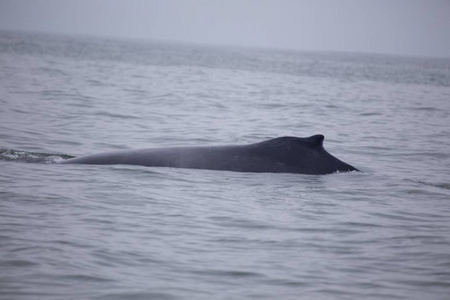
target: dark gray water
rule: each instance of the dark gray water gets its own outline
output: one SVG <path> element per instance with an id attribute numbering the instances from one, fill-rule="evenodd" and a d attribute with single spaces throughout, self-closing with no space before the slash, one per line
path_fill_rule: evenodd
<path id="1" fill-rule="evenodd" d="M 450 291 L 450 59 L 411 58 L 370 55 L 292 52 L 60 37 L 0 32 L 0 299 L 275 299 L 448 299 Z M 119 149 L 193 145 L 246 144 L 286 135 L 303 137 L 321 133 L 325 135 L 324 147 L 331 153 L 365 172 L 319 176 L 283 174 L 260 174 L 129 166 L 58 165 L 54 163 L 67 157 Z"/>

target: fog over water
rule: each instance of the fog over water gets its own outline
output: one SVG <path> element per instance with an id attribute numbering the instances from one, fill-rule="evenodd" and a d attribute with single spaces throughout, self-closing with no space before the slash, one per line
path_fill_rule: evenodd
<path id="1" fill-rule="evenodd" d="M 443 0 L 424 1 L 418 0 L 346 0 L 340 1 L 324 0 L 308 1 L 280 0 L 232 0 L 224 1 L 194 0 L 190 1 L 178 0 L 152 0 L 148 1 L 100 0 L 96 1 L 78 0 L 70 1 L 48 0 L 0 0 L 0 28 L 88 35 L 180 41 L 207 44 L 234 45 L 297 49 L 301 50 L 382 53 L 425 56 L 450 56 L 450 2 Z"/>

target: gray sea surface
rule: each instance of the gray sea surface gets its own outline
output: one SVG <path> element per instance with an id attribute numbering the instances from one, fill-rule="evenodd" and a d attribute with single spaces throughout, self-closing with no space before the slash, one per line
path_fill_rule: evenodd
<path id="1" fill-rule="evenodd" d="M 450 59 L 331 53 L 319 53 L 178 44 L 172 43 L 57 36 L 1 31 L 0 44 L 0 299 L 448 299 L 450 292 Z M 306 136 L 325 134 L 324 147 L 333 155 L 363 171 L 319 176 L 287 174 L 252 173 L 131 166 L 62 165 L 56 163 L 69 157 L 120 149 L 178 146 L 247 144 L 282 136 Z"/>

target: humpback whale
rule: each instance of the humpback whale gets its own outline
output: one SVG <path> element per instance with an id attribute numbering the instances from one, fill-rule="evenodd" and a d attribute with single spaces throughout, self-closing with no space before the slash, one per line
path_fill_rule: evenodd
<path id="1" fill-rule="evenodd" d="M 62 161 L 63 164 L 84 164 L 107 165 L 119 164 L 155 167 L 165 167 L 199 169 L 222 170 L 241 172 L 293 173 L 302 174 L 319 175 L 343 172 L 358 171 L 356 168 L 338 159 L 326 151 L 323 146 L 324 136 L 319 134 L 304 138 L 286 136 L 246 145 L 186 147 L 156 148 L 128 150 L 121 150 L 77 157 Z"/>

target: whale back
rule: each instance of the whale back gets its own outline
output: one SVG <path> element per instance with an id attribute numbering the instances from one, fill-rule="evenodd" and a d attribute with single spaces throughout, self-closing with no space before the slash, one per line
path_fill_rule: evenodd
<path id="1" fill-rule="evenodd" d="M 63 162 L 70 164 L 104 164 L 108 165 L 117 164 L 137 165 L 146 166 L 222 170 L 246 172 L 292 173 L 309 174 L 328 174 L 336 172 L 345 172 L 358 170 L 329 154 L 323 147 L 324 135 L 314 135 L 306 138 L 292 137 L 280 137 L 249 145 L 223 146 L 157 148 L 129 150 L 122 150 L 83 156 L 70 159 Z"/>

